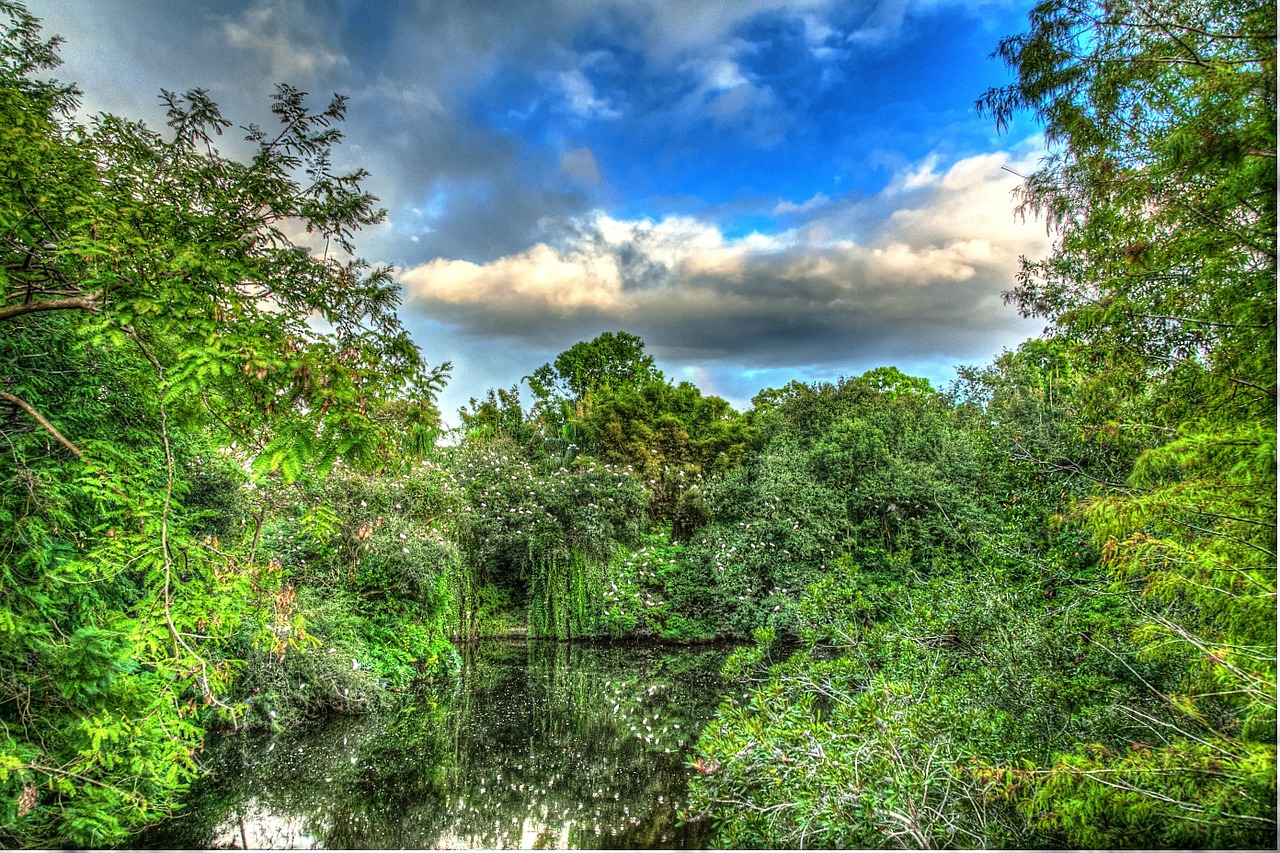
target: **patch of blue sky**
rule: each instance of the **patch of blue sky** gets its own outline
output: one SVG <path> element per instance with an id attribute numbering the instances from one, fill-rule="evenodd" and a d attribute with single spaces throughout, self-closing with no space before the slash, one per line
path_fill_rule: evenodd
<path id="1" fill-rule="evenodd" d="M 721 220 L 720 229 L 724 237 L 728 239 L 735 239 L 748 236 L 752 234 L 762 234 L 767 235 L 776 233 L 780 228 L 776 217 L 757 214 L 744 213 L 739 215 L 730 215 Z"/>
<path id="2" fill-rule="evenodd" d="M 390 211 L 388 224 L 362 234 L 361 254 L 397 265 L 407 287 L 403 316 L 429 357 L 457 364 L 444 409 L 492 387 L 506 387 L 575 341 L 620 328 L 642 334 L 665 367 L 743 404 L 759 388 L 835 377 L 889 363 L 941 383 L 950 363 L 979 361 L 1035 331 L 998 298 L 1014 282 L 1018 255 L 1044 251 L 1044 227 L 1015 225 L 1004 162 L 1032 170 L 1034 120 L 1019 114 L 1003 134 L 973 107 L 984 91 L 1011 79 L 994 52 L 1002 36 L 1023 30 L 1030 0 L 597 0 L 488 0 L 484 2 L 215 0 L 187 5 L 163 0 L 31 0 L 68 40 L 59 77 L 81 83 L 89 112 L 104 109 L 164 126 L 155 91 L 207 85 L 234 121 L 263 121 L 272 80 L 287 79 L 322 98 L 334 90 L 352 95 L 337 163 L 370 169 L 369 187 Z M 668 270 L 662 294 L 628 285 L 644 270 Z M 771 236 L 795 228 L 794 240 L 742 241 L 754 232 Z"/>
<path id="3" fill-rule="evenodd" d="M 601 178 L 613 190 L 617 214 L 662 217 L 665 205 L 695 199 L 710 207 L 753 196 L 799 204 L 817 194 L 870 193 L 883 188 L 897 171 L 936 152 L 951 160 L 991 148 L 993 125 L 972 108 L 977 95 L 1007 78 L 999 63 L 988 56 L 995 45 L 990 18 L 959 10 L 952 15 L 909 18 L 894 35 L 878 40 L 850 40 L 863 22 L 852 18 L 816 42 L 799 18 L 778 13 L 760 15 L 737 27 L 729 49 L 659 66 L 607 17 L 588 26 L 560 60 L 560 68 L 532 71 L 525 63 L 491 70 L 467 98 L 472 120 L 520 140 L 528 158 L 541 148 L 559 155 L 569 148 L 587 147 L 593 152 Z"/>

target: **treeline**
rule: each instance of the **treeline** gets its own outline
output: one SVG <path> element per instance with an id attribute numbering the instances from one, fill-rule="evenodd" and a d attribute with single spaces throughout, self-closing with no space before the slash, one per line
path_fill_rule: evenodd
<path id="1" fill-rule="evenodd" d="M 698 744 L 691 815 L 716 820 L 726 846 L 1266 847 L 1275 840 L 1275 179 L 1274 6 L 1224 3 L 1037 7 L 1028 33 L 1001 43 L 1019 81 L 980 102 L 1000 124 L 1026 109 L 1044 121 L 1052 153 L 1023 189 L 1026 211 L 1046 215 L 1057 237 L 1051 258 L 1026 261 L 1011 301 L 1052 323 L 1048 333 L 939 389 L 890 367 L 836 381 L 761 391 L 746 412 L 663 375 L 639 338 L 621 331 L 573 345 L 515 386 L 470 401 L 453 436 L 442 436 L 435 400 L 449 366 L 429 367 L 399 325 L 391 273 L 351 258 L 355 231 L 383 217 L 355 174 L 332 170 L 344 101 L 314 112 L 300 92 L 282 86 L 272 106 L 279 128 L 245 128 L 255 154 L 244 162 L 219 153 L 217 137 L 231 126 L 203 92 L 167 93 L 168 133 L 112 117 L 74 121 L 75 89 L 46 80 L 57 53 L 22 7 L 0 0 L 0 257 L 0 841 L 12 846 L 115 845 L 171 814 L 200 769 L 203 738 L 211 729 L 296 725 L 318 714 L 374 711 L 415 683 L 452 678 L 461 642 L 517 632 L 550 639 L 750 640 L 729 665 L 751 688 L 726 701 Z"/>

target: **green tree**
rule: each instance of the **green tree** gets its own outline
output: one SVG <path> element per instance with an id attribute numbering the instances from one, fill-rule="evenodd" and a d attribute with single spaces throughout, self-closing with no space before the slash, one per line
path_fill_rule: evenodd
<path id="1" fill-rule="evenodd" d="M 486 624 L 503 609 L 524 609 L 532 633 L 563 637 L 579 637 L 601 632 L 597 623 L 602 609 L 604 568 L 622 547 L 636 544 L 644 527 L 646 494 L 634 474 L 593 460 L 581 460 L 553 470 L 530 460 L 519 446 L 506 437 L 466 443 L 451 452 L 447 467 L 465 499 L 452 530 L 468 567 L 457 595 L 459 636 L 471 639 L 501 624 Z"/>
<path id="2" fill-rule="evenodd" d="M 513 440 L 521 446 L 527 448 L 534 458 L 541 456 L 542 446 L 522 406 L 518 387 L 514 386 L 509 389 L 489 389 L 484 400 L 470 399 L 468 406 L 459 410 L 461 425 L 467 438 L 473 440 L 485 440 L 504 436 Z"/>
<path id="3" fill-rule="evenodd" d="M 1114 364 L 1116 371 L 1139 367 L 1141 377 L 1161 377 L 1180 366 L 1196 365 L 1263 391 L 1272 387 L 1275 343 L 1275 63 L 1275 4 L 1248 0 L 1204 0 L 1188 3 L 1158 0 L 1114 2 L 1044 2 L 1033 9 L 1028 32 L 1003 40 L 998 53 L 1017 73 L 1017 83 L 988 92 L 978 104 L 1003 127 L 1017 111 L 1030 110 L 1044 125 L 1050 153 L 1022 189 L 1022 211 L 1043 216 L 1057 237 L 1055 251 L 1046 259 L 1026 261 L 1012 297 L 1025 313 L 1046 317 L 1059 329 L 1095 348 L 1097 357 L 1130 356 L 1131 362 Z"/>
<path id="4" fill-rule="evenodd" d="M 616 334 L 605 332 L 588 342 L 578 342 L 557 356 L 553 362 L 542 365 L 526 378 L 534 396 L 530 419 L 544 439 L 545 448 L 554 461 L 562 465 L 572 459 L 581 448 L 582 434 L 576 423 L 583 418 L 591 397 L 598 391 L 613 390 L 652 380 L 662 380 L 662 373 L 656 369 L 653 358 L 644 352 L 644 342 L 637 336 L 621 331 Z"/>
<path id="5" fill-rule="evenodd" d="M 641 382 L 602 389 L 589 397 L 580 417 L 570 421 L 580 435 L 584 451 L 607 462 L 632 468 L 648 486 L 651 516 L 660 522 L 676 521 L 676 538 L 688 538 L 696 524 L 696 513 L 690 505 L 691 490 L 699 489 L 705 479 L 728 472 L 743 463 L 751 440 L 750 424 L 720 397 L 704 395 L 688 381 L 675 385 L 658 378 Z"/>
<path id="6" fill-rule="evenodd" d="M 536 401 L 527 416 L 522 414 L 516 390 L 491 392 L 485 402 L 471 401 L 470 410 L 461 412 L 464 424 L 478 436 L 503 432 L 532 448 L 531 430 L 542 435 L 544 455 L 555 465 L 564 465 L 580 454 L 629 468 L 641 478 L 650 492 L 649 509 L 655 522 L 674 523 L 676 538 L 685 538 L 703 516 L 692 496 L 704 478 L 724 473 L 742 463 L 753 438 L 749 419 L 739 415 L 723 398 L 702 394 L 692 383 L 671 384 L 644 351 L 644 340 L 625 332 L 605 333 L 588 342 L 578 342 L 527 377 Z"/>
<path id="7" fill-rule="evenodd" d="M 1128 434 L 1142 451 L 1120 477 L 1108 479 L 1080 509 L 1118 586 L 1145 625 L 1136 636 L 1146 658 L 1179 663 L 1180 677 L 1150 688 L 1162 701 L 1159 714 L 1133 714 L 1148 744 L 1121 754 L 1080 747 L 1048 768 L 1021 776 L 1025 809 L 1076 846 L 1271 846 L 1275 844 L 1276 228 L 1276 10 L 1273 1 L 1043 3 L 1032 10 L 1028 32 L 1002 41 L 999 53 L 1018 75 L 1015 83 L 988 93 L 978 104 L 1003 125 L 1019 110 L 1030 110 L 1045 126 L 1050 153 L 1023 187 L 1023 210 L 1044 216 L 1056 239 L 1049 258 L 1026 261 L 1012 297 L 1024 313 L 1047 317 L 1057 335 L 1076 344 L 1088 369 L 1082 388 L 1082 425 L 1099 435 Z"/>
<path id="8" fill-rule="evenodd" d="M 798 549 L 767 519 L 806 508 L 810 514 L 790 535 L 818 531 L 819 517 L 836 530 L 834 555 L 813 575 L 798 602 L 782 605 L 802 643 L 800 651 L 760 672 L 777 648 L 759 647 L 738 659 L 755 683 L 740 700 L 725 702 L 699 742 L 697 767 L 714 769 L 695 778 L 693 803 L 721 823 L 720 843 L 733 846 L 906 847 L 1051 847 L 1066 844 L 1066 833 L 1021 814 L 1000 783 L 1084 742 L 1119 752 L 1130 748 L 1130 711 L 1155 715 L 1160 703 L 1145 685 L 1165 682 L 1174 672 L 1168 662 L 1136 660 L 1131 636 L 1136 617 L 1107 584 L 1077 522 L 1060 520 L 1072 500 L 1090 492 L 1112 463 L 1106 449 L 1075 435 L 1075 388 L 1064 344 L 1032 341 L 965 379 L 951 395 L 899 394 L 874 389 L 885 370 L 830 388 L 790 389 L 762 416 L 768 459 L 791 447 L 780 469 L 812 472 L 800 481 L 828 498 L 828 510 L 796 489 L 746 522 L 795 554 Z M 918 512 L 890 514 L 887 506 L 910 507 L 919 502 Z M 759 470 L 751 481 L 762 484 L 778 475 Z"/>
<path id="9" fill-rule="evenodd" d="M 619 330 L 617 334 L 605 332 L 588 342 L 579 342 L 557 356 L 555 360 L 536 369 L 529 378 L 535 397 L 540 401 L 553 396 L 576 402 L 580 401 L 590 393 L 604 387 L 616 387 L 662 378 L 662 372 L 656 369 L 653 357 L 644 352 L 645 344 L 640 337 Z"/>
<path id="10" fill-rule="evenodd" d="M 194 774 L 205 724 L 240 718 L 243 708 L 231 694 L 237 643 L 272 649 L 282 627 L 299 628 L 297 609 L 277 566 L 258 558 L 264 498 L 277 484 L 323 473 L 340 457 L 362 465 L 387 464 L 404 446 L 392 429 L 437 388 L 442 372 L 429 370 L 395 317 L 397 291 L 386 270 L 347 259 L 355 231 L 382 216 L 361 185 L 364 172 L 335 172 L 331 155 L 345 107 L 341 98 L 314 112 L 298 90 L 280 86 L 272 106 L 276 129 L 247 128 L 255 152 L 245 163 L 221 155 L 215 142 L 229 125 L 206 92 L 163 93 L 170 133 L 107 115 L 82 124 L 70 118 L 76 91 L 41 77 L 57 63 L 56 42 L 41 39 L 37 21 L 15 2 L 0 6 L 0 382 L 0 839 L 19 846 L 110 845 L 167 814 Z M 257 481 L 244 527 L 211 521 L 209 513 L 235 509 L 245 469 Z M 313 234 L 316 246 L 300 245 L 288 234 Z"/>

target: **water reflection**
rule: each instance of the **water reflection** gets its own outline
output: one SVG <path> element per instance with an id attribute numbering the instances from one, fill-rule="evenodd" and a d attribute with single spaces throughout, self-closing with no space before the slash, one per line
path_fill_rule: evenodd
<path id="1" fill-rule="evenodd" d="M 467 649 L 463 679 L 445 696 L 419 695 L 398 712 L 378 718 L 340 718 L 301 736 L 223 740 L 213 761 L 217 776 L 194 794 L 192 812 L 143 842 L 157 847 L 342 848 L 682 848 L 706 846 L 708 826 L 679 824 L 677 814 L 685 792 L 684 756 L 717 703 L 724 651 L 494 642 Z"/>

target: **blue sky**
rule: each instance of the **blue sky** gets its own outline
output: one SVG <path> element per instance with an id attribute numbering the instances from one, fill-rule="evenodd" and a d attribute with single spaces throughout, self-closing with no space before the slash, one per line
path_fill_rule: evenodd
<path id="1" fill-rule="evenodd" d="M 1013 283 L 1019 255 L 1042 256 L 1050 248 L 1042 224 L 1016 220 L 1011 193 L 1043 152 L 1035 126 L 1017 122 L 1002 135 L 972 105 L 987 88 L 1007 82 L 1007 71 L 991 56 L 1000 38 L 1023 30 L 1028 0 L 389 0 L 191 0 L 31 0 L 29 9 L 66 40 L 57 77 L 80 84 L 86 112 L 113 112 L 163 127 L 158 91 L 206 87 L 235 124 L 266 123 L 273 84 L 283 81 L 315 94 L 318 107 L 335 91 L 351 97 L 338 164 L 365 167 L 389 218 L 357 240 L 362 257 L 395 266 L 403 291 L 402 318 L 429 360 L 455 364 L 441 407 L 452 422 L 458 406 L 491 387 L 508 387 L 577 341 L 618 329 L 640 334 L 670 378 L 690 380 L 743 408 L 762 387 L 854 375 L 887 363 L 944 384 L 958 364 L 981 363 L 1041 330 L 1000 299 Z"/>

